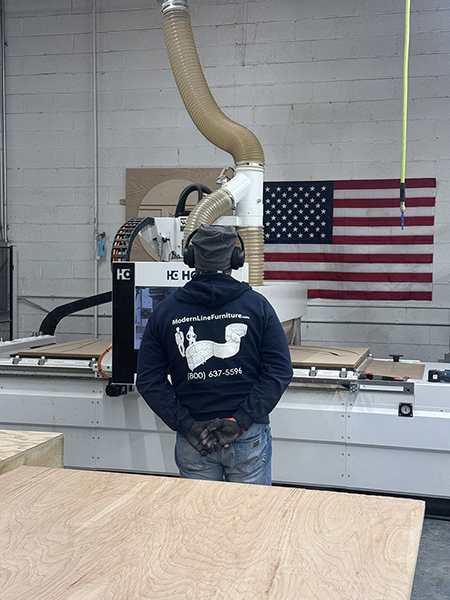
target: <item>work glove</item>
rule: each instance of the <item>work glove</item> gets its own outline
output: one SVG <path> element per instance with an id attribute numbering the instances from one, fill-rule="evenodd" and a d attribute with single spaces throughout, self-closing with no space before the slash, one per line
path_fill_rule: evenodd
<path id="1" fill-rule="evenodd" d="M 185 438 L 195 449 L 199 451 L 202 456 L 206 456 L 214 452 L 214 448 L 211 442 L 214 434 L 208 433 L 207 426 L 213 422 L 215 422 L 210 420 L 211 421 L 203 421 L 195 422 L 185 436 Z M 202 442 L 206 440 L 206 445 Z M 204 434 L 202 438 L 200 437 Z"/>
<path id="2" fill-rule="evenodd" d="M 244 431 L 234 418 L 225 418 L 212 421 L 200 435 L 200 439 L 203 447 L 209 451 L 209 447 L 213 447 L 213 451 L 218 451 L 221 447 L 228 448 L 230 444 L 237 440 L 242 435 Z M 214 438 L 210 437 L 213 432 Z"/>

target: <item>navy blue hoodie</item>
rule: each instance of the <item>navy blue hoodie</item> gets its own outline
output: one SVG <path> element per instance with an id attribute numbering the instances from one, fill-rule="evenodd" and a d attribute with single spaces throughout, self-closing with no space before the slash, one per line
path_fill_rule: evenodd
<path id="1" fill-rule="evenodd" d="M 292 365 L 285 334 L 272 306 L 265 298 L 246 283 L 237 281 L 227 274 L 218 272 L 198 275 L 155 308 L 147 324 L 142 341 L 138 361 L 137 388 L 145 400 L 158 416 L 172 429 L 185 436 L 195 421 L 203 421 L 215 418 L 234 417 L 245 431 L 254 423 L 269 423 L 268 415 L 276 405 L 292 378 Z M 172 384 L 166 379 L 169 372 Z"/>

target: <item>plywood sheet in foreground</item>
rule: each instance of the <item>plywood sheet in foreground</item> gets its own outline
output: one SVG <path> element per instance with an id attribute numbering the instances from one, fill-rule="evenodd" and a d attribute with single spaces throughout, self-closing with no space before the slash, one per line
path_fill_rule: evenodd
<path id="1" fill-rule="evenodd" d="M 0 534 L 2 541 L 2 567 L 0 578 L 3 600 L 79 600 L 87 598 L 118 600 L 138 598 L 184 600 L 236 599 L 303 600 L 407 600 L 410 596 L 423 519 L 424 502 L 415 500 L 310 490 L 125 474 L 22 467 L 0 477 Z"/>

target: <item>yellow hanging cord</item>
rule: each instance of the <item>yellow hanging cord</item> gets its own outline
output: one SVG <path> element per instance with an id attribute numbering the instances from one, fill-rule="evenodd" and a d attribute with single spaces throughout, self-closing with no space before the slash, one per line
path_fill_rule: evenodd
<path id="1" fill-rule="evenodd" d="M 402 230 L 404 226 L 405 198 L 405 183 L 406 161 L 407 122 L 408 92 L 408 65 L 409 51 L 410 29 L 410 0 L 406 0 L 405 19 L 404 55 L 403 82 L 403 113 L 402 136 L 401 176 L 400 181 L 400 206 Z"/>

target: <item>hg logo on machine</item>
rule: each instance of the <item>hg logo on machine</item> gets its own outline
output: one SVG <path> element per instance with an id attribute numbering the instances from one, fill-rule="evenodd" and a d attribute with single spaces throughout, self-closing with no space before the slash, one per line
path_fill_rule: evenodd
<path id="1" fill-rule="evenodd" d="M 131 269 L 127 268 L 118 268 L 116 272 L 116 280 L 119 281 L 130 281 L 131 279 Z"/>
<path id="2" fill-rule="evenodd" d="M 179 280 L 184 281 L 188 281 L 192 278 L 193 274 L 193 271 L 185 270 L 181 271 L 177 270 L 168 270 L 166 276 L 167 280 L 177 281 Z"/>

